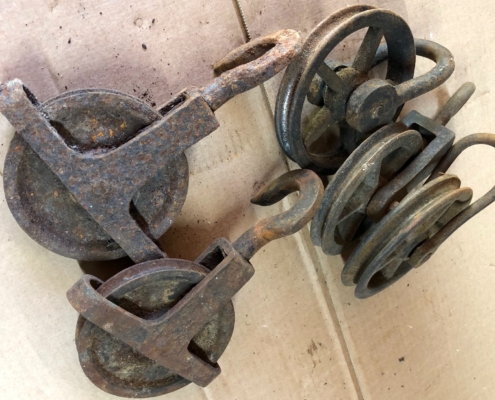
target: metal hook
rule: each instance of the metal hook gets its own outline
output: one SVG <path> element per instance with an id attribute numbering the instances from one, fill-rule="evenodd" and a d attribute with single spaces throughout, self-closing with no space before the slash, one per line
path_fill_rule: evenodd
<path id="1" fill-rule="evenodd" d="M 324 189 L 321 180 L 313 171 L 302 169 L 288 172 L 272 182 L 251 199 L 251 203 L 264 206 L 275 204 L 292 192 L 299 191 L 299 199 L 290 209 L 280 214 L 261 220 L 237 239 L 233 244 L 238 253 L 248 260 L 253 257 L 256 252 L 271 241 L 297 232 L 311 220 L 320 206 L 323 197 Z"/>
<path id="2" fill-rule="evenodd" d="M 184 379 L 202 386 L 208 385 L 221 372 L 217 362 L 224 348 L 215 356 L 207 356 L 201 352 L 196 353 L 189 348 L 191 342 L 215 316 L 227 307 L 232 297 L 247 283 L 254 273 L 254 269 L 248 260 L 264 245 L 273 240 L 294 233 L 305 225 L 314 215 L 322 200 L 323 186 L 318 176 L 310 170 L 299 170 L 286 173 L 271 183 L 251 201 L 256 204 L 269 205 L 279 201 L 288 194 L 296 191 L 300 191 L 300 198 L 291 209 L 280 214 L 260 221 L 243 235 L 232 245 L 224 239 L 217 239 L 194 263 L 176 259 L 160 259 L 141 263 L 115 276 L 103 284 L 95 278 L 87 275 L 82 278 L 68 291 L 67 296 L 73 307 L 88 321 L 151 360 Z M 159 317 L 147 319 L 128 310 L 116 301 L 110 301 L 115 290 L 121 293 L 130 283 L 134 292 L 145 281 L 144 287 L 151 281 L 164 282 L 178 280 L 182 282 L 189 280 L 191 287 L 179 286 L 183 292 L 175 304 Z M 94 360 L 80 362 L 85 372 L 96 385 L 113 394 L 137 397 L 148 388 L 140 383 L 134 387 L 128 382 L 115 384 L 107 375 L 99 376 Z M 81 360 L 86 353 L 93 350 L 90 338 L 95 336 L 80 325 L 76 335 Z M 158 394 L 167 393 L 181 387 L 176 381 L 173 385 L 168 383 L 159 389 Z M 226 327 L 233 326 L 233 311 L 230 318 L 226 313 L 222 317 Z M 229 338 L 228 327 L 223 335 L 226 344 Z M 110 346 L 101 351 L 108 354 L 114 350 Z M 155 289 L 147 289 L 152 291 L 151 297 L 155 298 Z"/>

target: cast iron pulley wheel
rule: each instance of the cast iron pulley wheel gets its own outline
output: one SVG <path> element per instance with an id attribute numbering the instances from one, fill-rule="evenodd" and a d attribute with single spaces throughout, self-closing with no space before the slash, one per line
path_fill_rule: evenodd
<path id="1" fill-rule="evenodd" d="M 58 177 L 32 149 L 17 132 L 8 149 L 4 173 L 4 184 L 8 205 L 17 222 L 32 238 L 45 247 L 66 257 L 85 260 L 103 260 L 120 258 L 127 255 L 106 231 L 81 207 Z M 136 98 L 115 91 L 90 89 L 69 92 L 48 101 L 41 106 L 42 111 L 48 116 L 50 123 L 72 149 L 93 154 L 102 153 L 120 146 L 132 139 L 140 130 L 161 118 L 158 112 Z M 151 177 L 136 193 L 130 206 L 130 212 L 146 230 L 148 235 L 156 240 L 168 229 L 181 210 L 188 189 L 188 166 L 185 154 L 178 154 L 175 158 L 164 164 L 155 176 Z"/>
<path id="2" fill-rule="evenodd" d="M 345 8 L 330 16 L 316 27 L 311 33 L 304 44 L 301 52 L 290 64 L 283 78 L 278 95 L 275 116 L 277 135 L 280 144 L 286 155 L 302 167 L 314 169 L 322 173 L 331 174 L 338 169 L 350 152 L 354 150 L 352 146 L 359 140 L 353 136 L 358 133 L 352 125 L 361 126 L 363 117 L 376 127 L 394 120 L 401 108 L 390 107 L 396 96 L 391 83 L 395 85 L 412 79 L 415 66 L 415 50 L 413 36 L 406 22 L 393 12 L 362 5 Z M 369 28 L 354 60 L 350 66 L 325 62 L 326 56 L 348 36 L 362 28 Z M 370 81 L 368 74 L 373 65 L 376 52 L 383 37 L 386 41 L 388 49 L 388 63 L 386 80 L 374 79 Z M 319 148 L 314 150 L 310 147 L 329 126 L 339 124 L 341 145 L 337 148 Z M 370 82 L 360 97 L 359 121 L 348 118 L 347 104 L 354 91 L 365 82 Z M 304 103 L 306 99 L 322 108 L 304 130 L 302 126 L 302 116 Z M 346 148 L 346 140 L 351 142 L 350 148 Z"/>
<path id="3" fill-rule="evenodd" d="M 97 326 L 80 316 L 76 330 L 76 344 L 81 365 L 85 373 L 92 382 L 101 389 L 116 396 L 139 398 L 159 396 L 180 389 L 191 382 L 143 355 Z M 211 271 L 196 263 L 183 260 L 163 259 L 148 262 L 132 267 L 116 275 L 97 288 L 98 292 L 113 303 L 143 320 L 152 322 L 161 318 Z M 228 301 L 221 311 L 216 314 L 191 341 L 188 350 L 210 365 L 215 365 L 229 343 L 234 327 L 235 317 L 232 302 Z"/>
<path id="4" fill-rule="evenodd" d="M 136 263 L 166 257 L 156 242 L 180 212 L 187 189 L 187 166 L 184 151 L 217 129 L 219 124 L 213 112 L 231 98 L 262 83 L 287 66 L 300 47 L 298 33 L 290 30 L 281 30 L 265 37 L 256 39 L 233 51 L 215 66 L 221 74 L 203 88 L 188 87 L 156 111 L 136 99 L 116 92 L 91 90 L 68 93 L 42 105 L 18 78 L 0 85 L 0 110 L 15 128 L 18 135 L 12 143 L 7 160 L 10 173 L 5 184 L 12 212 L 22 227 L 36 240 L 50 249 L 63 255 L 84 260 L 97 260 L 117 258 L 126 254 Z"/>
<path id="5" fill-rule="evenodd" d="M 472 197 L 472 190 L 468 188 L 460 188 L 460 179 L 453 175 L 443 175 L 419 189 L 409 194 L 378 223 L 366 232 L 347 260 L 342 273 L 342 282 L 346 285 L 356 285 L 355 294 L 357 298 L 367 298 L 379 292 L 394 283 L 413 268 L 408 261 L 410 256 L 419 245 L 426 241 L 469 205 Z"/>
<path id="6" fill-rule="evenodd" d="M 356 239 L 356 232 L 366 216 L 366 211 L 369 201 L 381 185 L 393 178 L 398 171 L 413 157 L 422 150 L 422 136 L 415 130 L 405 130 L 405 126 L 397 123 L 389 125 L 379 130 L 363 142 L 350 156 L 332 178 L 327 186 L 322 204 L 312 222 L 311 229 L 311 236 L 313 243 L 322 247 L 323 252 L 330 255 L 340 254 L 344 246 Z"/>

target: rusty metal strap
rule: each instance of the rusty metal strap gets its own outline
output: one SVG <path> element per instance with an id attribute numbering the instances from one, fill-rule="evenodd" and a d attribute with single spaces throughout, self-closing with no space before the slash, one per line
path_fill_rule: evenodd
<path id="1" fill-rule="evenodd" d="M 153 241 L 143 231 L 129 213 L 129 205 L 134 195 L 150 176 L 154 176 L 165 162 L 181 153 L 187 148 L 215 130 L 219 125 L 212 111 L 197 91 L 183 94 L 183 102 L 157 121 L 144 129 L 135 137 L 123 145 L 105 152 L 96 154 L 79 152 L 71 148 L 51 125 L 49 120 L 31 103 L 20 80 L 14 80 L 0 87 L 0 111 L 6 116 L 23 138 L 59 178 L 81 205 L 93 218 L 124 250 L 136 262 L 164 257 L 163 253 Z"/>

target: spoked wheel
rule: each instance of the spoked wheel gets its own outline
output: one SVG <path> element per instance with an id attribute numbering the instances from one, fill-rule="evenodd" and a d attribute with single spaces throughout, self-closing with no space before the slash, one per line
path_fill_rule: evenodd
<path id="1" fill-rule="evenodd" d="M 80 316 L 78 322 L 76 332 L 76 344 L 81 365 L 85 373 L 94 384 L 103 390 L 117 396 L 136 398 L 154 397 L 175 391 L 189 384 L 187 380 L 143 355 L 97 326 Z M 148 262 L 132 267 L 116 275 L 97 288 L 99 293 L 120 307 L 140 318 L 150 322 L 160 319 L 170 309 L 210 272 L 207 268 L 189 261 L 168 259 Z M 235 318 L 232 302 L 230 300 L 195 336 L 188 347 L 189 351 L 210 365 L 214 365 L 225 350 L 233 333 Z M 147 339 L 145 335 L 138 340 L 143 341 Z"/>
<path id="2" fill-rule="evenodd" d="M 120 247 L 75 200 L 69 191 L 57 176 L 31 148 L 19 134 L 15 134 L 8 151 L 4 171 L 4 185 L 9 208 L 20 226 L 36 241 L 50 250 L 67 257 L 85 260 L 106 260 L 119 258 L 127 255 Z M 95 153 L 104 152 L 122 145 L 134 137 L 139 130 L 162 118 L 158 112 L 136 98 L 115 91 L 90 89 L 69 92 L 50 100 L 42 105 L 43 112 L 49 116 L 50 122 L 71 148 L 77 151 Z M 181 210 L 188 189 L 188 166 L 185 154 L 180 154 L 167 163 L 137 191 L 133 199 L 130 211 L 153 239 L 158 239 L 170 226 Z"/>
<path id="3" fill-rule="evenodd" d="M 413 77 L 415 65 L 415 49 L 413 36 L 406 22 L 393 12 L 377 9 L 371 6 L 352 6 L 335 13 L 318 25 L 305 42 L 301 53 L 289 66 L 283 78 L 278 96 L 275 114 L 277 137 L 282 148 L 287 156 L 304 168 L 311 168 L 321 173 L 333 174 L 359 143 L 360 137 L 359 132 L 367 132 L 368 128 L 383 125 L 395 119 L 401 109 L 397 106 L 397 95 L 392 86 L 409 80 Z M 325 62 L 327 55 L 348 36 L 362 28 L 369 28 L 354 60 L 349 66 L 334 62 Z M 374 79 L 370 80 L 369 73 L 373 65 L 374 58 L 382 38 L 386 40 L 388 51 L 388 63 L 386 80 Z M 334 148 L 315 146 L 336 125 L 340 130 L 340 145 Z M 303 108 L 306 100 L 321 108 L 303 129 Z M 351 96 L 364 82 L 369 82 L 352 99 Z M 352 107 L 349 111 L 348 102 Z"/>
<path id="4" fill-rule="evenodd" d="M 400 124 L 393 124 L 382 128 L 363 142 L 351 155 L 332 178 L 325 191 L 324 200 L 312 222 L 311 229 L 311 238 L 314 243 L 321 246 L 325 254 L 334 255 L 340 254 L 343 247 L 355 239 L 355 234 L 366 215 L 366 211 L 369 201 L 378 189 L 384 182 L 388 182 L 406 163 L 409 159 L 419 153 L 422 148 L 422 138 L 418 132 L 412 130 L 404 131 L 404 126 Z"/>
<path id="5" fill-rule="evenodd" d="M 394 283 L 413 268 L 408 262 L 410 256 L 416 248 L 432 236 L 465 208 L 469 206 L 472 196 L 472 190 L 468 188 L 460 188 L 460 181 L 455 175 L 443 175 L 409 195 L 377 224 L 363 235 L 362 239 L 347 260 L 342 273 L 342 282 L 346 285 L 356 285 L 355 294 L 357 298 L 367 298 L 379 292 Z"/>

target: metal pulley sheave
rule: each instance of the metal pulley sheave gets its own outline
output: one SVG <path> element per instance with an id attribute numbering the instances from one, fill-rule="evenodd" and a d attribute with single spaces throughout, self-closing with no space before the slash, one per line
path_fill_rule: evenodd
<path id="1" fill-rule="evenodd" d="M 478 133 L 466 136 L 453 145 L 437 165 L 424 185 L 409 194 L 399 203 L 379 222 L 363 235 L 360 242 L 347 259 L 342 276 L 350 284 L 356 284 L 356 296 L 362 298 L 368 297 L 382 290 L 399 279 L 412 269 L 420 267 L 428 260 L 444 241 L 465 223 L 495 201 L 495 186 L 477 200 L 471 204 L 473 192 L 470 188 L 460 187 L 461 181 L 457 176 L 447 174 L 448 169 L 461 153 L 469 147 L 480 144 L 495 147 L 495 134 Z"/>
<path id="2" fill-rule="evenodd" d="M 404 103 L 434 89 L 447 80 L 454 70 L 454 61 L 451 53 L 443 47 L 431 41 L 414 39 L 410 29 L 405 21 L 394 12 L 365 5 L 358 5 L 345 8 L 329 16 L 314 29 L 303 44 L 301 53 L 296 57 L 286 70 L 279 90 L 275 112 L 276 131 L 279 143 L 286 155 L 303 168 L 310 168 L 324 175 L 334 174 L 362 141 L 379 128 L 396 120 Z M 361 29 L 368 29 L 353 61 L 349 64 L 333 59 L 327 60 L 328 55 L 344 42 L 346 38 Z M 427 57 L 437 64 L 426 74 L 413 78 L 415 68 L 416 56 Z M 372 78 L 371 69 L 387 59 L 387 71 L 385 78 Z M 305 115 L 307 106 L 314 105 L 312 114 Z M 387 43 L 380 45 L 383 38 Z"/>
<path id="3" fill-rule="evenodd" d="M 251 200 L 254 204 L 265 205 L 275 204 L 291 192 L 298 191 L 300 195 L 292 208 L 280 214 L 260 221 L 231 244 L 225 239 L 218 239 L 193 262 L 165 257 L 135 265 L 114 276 L 104 283 L 92 276 L 86 274 L 67 293 L 68 300 L 80 314 L 76 332 L 76 344 L 81 365 L 88 378 L 102 390 L 118 396 L 137 398 L 157 396 L 177 390 L 192 382 L 205 387 L 222 372 L 217 362 L 230 340 L 233 331 L 235 318 L 231 299 L 253 276 L 254 270 L 249 260 L 258 250 L 271 241 L 297 232 L 312 219 L 321 202 L 323 187 L 317 175 L 308 169 L 289 172 L 276 179 Z"/>
<path id="4" fill-rule="evenodd" d="M 8 206 L 19 225 L 39 244 L 63 256 L 83 260 L 108 260 L 128 256 L 137 263 L 164 255 L 155 242 L 170 226 L 180 212 L 186 196 L 188 184 L 188 166 L 184 151 L 220 126 L 213 112 L 234 96 L 257 86 L 285 68 L 300 48 L 300 38 L 296 31 L 282 30 L 250 42 L 236 49 L 215 65 L 214 69 L 220 75 L 204 88 L 186 88 L 164 105 L 155 110 L 136 98 L 116 91 L 90 89 L 65 93 L 43 104 L 17 79 L 0 86 L 0 111 L 17 130 L 8 151 L 4 171 L 4 184 Z"/>
<path id="5" fill-rule="evenodd" d="M 433 120 L 413 111 L 397 122 L 404 103 L 445 83 L 455 68 L 451 52 L 436 43 L 414 38 L 406 22 L 391 11 L 361 5 L 346 8 L 328 17 L 311 33 L 301 49 L 297 32 L 284 30 L 253 41 L 233 51 L 214 68 L 221 75 L 206 87 L 185 89 L 157 110 L 126 94 L 107 90 L 81 90 L 64 94 L 41 104 L 19 79 L 0 86 L 0 110 L 17 130 L 5 160 L 4 181 L 7 202 L 16 220 L 35 241 L 60 255 L 85 260 L 109 260 L 129 255 L 136 264 L 104 282 L 86 274 L 66 293 L 70 303 L 80 315 L 76 326 L 75 342 L 82 370 L 95 385 L 113 395 L 136 398 L 164 395 L 192 383 L 205 387 L 221 373 L 218 363 L 232 336 L 235 320 L 232 298 L 252 277 L 255 271 L 249 260 L 260 248 L 271 241 L 295 233 L 311 220 L 311 240 L 329 255 L 342 255 L 345 261 L 342 277 L 343 284 L 355 287 L 356 297 L 363 298 L 376 294 L 424 262 L 461 225 L 495 200 L 495 188 L 471 205 L 472 189 L 462 187 L 458 177 L 444 174 L 458 155 L 467 147 L 481 143 L 495 146 L 495 135 L 477 133 L 453 145 L 455 134 L 444 126 L 474 92 L 474 84 L 463 85 Z M 274 180 L 251 201 L 256 204 L 272 205 L 296 190 L 300 195 L 290 210 L 258 222 L 232 243 L 223 238 L 215 241 L 194 262 L 169 258 L 156 243 L 180 213 L 188 188 L 188 165 L 183 151 L 219 127 L 214 113 L 225 101 L 265 81 L 286 67 L 275 109 L 277 137 L 286 155 L 305 169 L 290 172 Z M 352 63 L 327 59 L 328 55 L 349 36 L 362 29 L 368 29 Z M 435 67 L 426 74 L 413 79 L 417 55 L 435 61 Z M 372 68 L 387 60 L 385 77 L 375 78 Z M 331 176 L 324 192 L 322 181 L 313 171 Z M 306 113 L 308 107 L 314 107 L 308 119 Z"/>
<path id="6" fill-rule="evenodd" d="M 323 203 L 311 225 L 311 236 L 314 243 L 322 248 L 325 253 L 331 255 L 341 254 L 344 247 L 359 238 L 359 234 L 372 224 L 379 221 L 388 212 L 391 205 L 400 200 L 429 176 L 437 164 L 450 148 L 455 138 L 455 134 L 444 126 L 466 102 L 474 91 L 474 85 L 466 84 L 456 92 L 440 111 L 437 117 L 433 120 L 422 115 L 416 111 L 412 111 L 399 122 L 385 126 L 365 140 L 351 155 L 331 178 L 326 188 Z"/>

